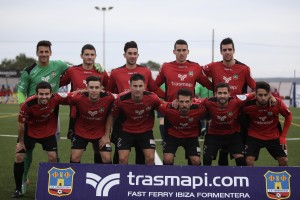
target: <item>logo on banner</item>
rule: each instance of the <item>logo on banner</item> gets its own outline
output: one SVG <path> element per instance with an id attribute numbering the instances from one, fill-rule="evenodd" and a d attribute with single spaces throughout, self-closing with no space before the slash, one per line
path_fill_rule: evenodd
<path id="1" fill-rule="evenodd" d="M 109 175 L 103 178 L 102 179 L 99 175 L 92 173 L 86 173 L 86 184 L 88 184 L 92 186 L 96 189 L 96 196 L 108 197 L 108 194 L 110 190 L 112 187 L 120 184 L 120 173 L 117 173 Z"/>
<path id="2" fill-rule="evenodd" d="M 291 194 L 290 187 L 290 179 L 291 175 L 286 171 L 280 172 L 273 172 L 269 170 L 264 176 L 266 181 L 266 192 L 267 196 L 271 199 L 286 199 L 290 197 L 290 192 Z"/>
<path id="3" fill-rule="evenodd" d="M 48 172 L 49 177 L 48 180 L 48 193 L 51 195 L 58 196 L 58 197 L 70 195 L 72 193 L 73 183 L 73 178 L 75 173 L 73 169 L 71 167 L 63 169 L 55 168 L 57 167 L 52 167 Z"/>

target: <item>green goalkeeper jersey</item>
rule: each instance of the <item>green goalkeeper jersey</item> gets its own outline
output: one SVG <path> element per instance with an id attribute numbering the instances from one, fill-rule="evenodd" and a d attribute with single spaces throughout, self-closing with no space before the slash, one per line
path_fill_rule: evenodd
<path id="1" fill-rule="evenodd" d="M 53 93 L 57 93 L 59 88 L 60 77 L 65 71 L 68 67 L 68 65 L 67 64 L 63 62 L 58 60 L 59 61 L 49 61 L 48 65 L 44 67 L 36 63 L 24 69 L 19 80 L 18 87 L 18 102 L 19 104 L 23 103 L 26 99 L 27 98 L 35 94 L 36 92 L 36 88 L 37 84 L 43 81 L 49 82 L 51 84 Z"/>

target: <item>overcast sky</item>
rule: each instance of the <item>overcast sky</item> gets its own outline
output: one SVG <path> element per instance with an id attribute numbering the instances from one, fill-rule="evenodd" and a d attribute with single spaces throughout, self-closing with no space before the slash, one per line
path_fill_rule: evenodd
<path id="1" fill-rule="evenodd" d="M 219 42 L 226 37 L 231 37 L 235 42 L 236 49 L 235 58 L 251 67 L 253 78 L 266 77 L 293 77 L 296 69 L 296 76 L 300 77 L 300 28 L 299 24 L 300 16 L 300 0 L 184 0 L 51 0 L 0 0 L 0 61 L 6 58 L 13 59 L 17 55 L 24 52 L 27 56 L 36 58 L 35 52 L 36 44 L 39 40 L 50 40 L 53 44 L 53 52 L 52 59 L 58 59 L 77 64 L 81 64 L 80 52 L 83 45 L 89 43 L 94 45 L 97 50 L 97 62 L 102 63 L 102 29 L 103 13 L 98 11 L 94 7 L 113 6 L 114 8 L 105 14 L 106 22 L 106 69 L 109 71 L 124 64 L 123 49 L 125 42 L 133 40 L 138 43 L 140 56 L 137 63 L 151 60 L 160 63 L 172 61 L 176 58 L 172 53 L 174 42 L 178 39 L 184 39 L 188 42 L 190 51 L 188 59 L 203 65 L 212 62 L 212 30 L 215 29 L 215 47 L 214 60 L 218 61 L 222 59 L 219 52 Z"/>

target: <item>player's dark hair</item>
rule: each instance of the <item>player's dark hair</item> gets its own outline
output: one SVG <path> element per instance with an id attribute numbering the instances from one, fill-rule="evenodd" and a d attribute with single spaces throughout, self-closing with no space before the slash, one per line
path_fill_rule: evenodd
<path id="1" fill-rule="evenodd" d="M 264 81 L 259 81 L 257 82 L 256 83 L 256 87 L 255 91 L 257 92 L 258 89 L 263 89 L 267 91 L 269 93 L 271 89 L 270 85 L 266 82 Z"/>
<path id="2" fill-rule="evenodd" d="M 126 43 L 125 42 L 124 49 L 125 54 L 126 52 L 129 48 L 134 48 L 138 49 L 137 43 L 135 41 L 131 41 Z"/>
<path id="3" fill-rule="evenodd" d="M 190 96 L 188 97 L 192 98 L 193 94 L 191 90 L 184 88 L 180 88 L 177 92 L 177 100 L 179 97 L 179 95 L 184 96 Z"/>
<path id="4" fill-rule="evenodd" d="M 234 43 L 232 39 L 228 37 L 228 38 L 223 39 L 220 44 L 220 51 L 222 51 L 222 45 L 225 45 L 232 44 L 233 51 L 234 49 L 235 51 Z"/>
<path id="5" fill-rule="evenodd" d="M 50 41 L 42 40 L 43 41 L 39 41 L 36 47 L 36 52 L 38 52 L 38 48 L 41 46 L 44 46 L 49 47 L 51 53 L 51 47 L 52 45 Z"/>
<path id="6" fill-rule="evenodd" d="M 216 91 L 220 88 L 227 88 L 229 93 L 230 89 L 230 87 L 228 83 L 220 82 L 222 83 L 218 83 L 215 87 L 215 91 Z"/>
<path id="7" fill-rule="evenodd" d="M 102 81 L 101 78 L 98 76 L 88 76 L 86 79 L 86 84 L 89 85 L 87 84 L 91 81 L 99 81 L 101 85 Z"/>
<path id="8" fill-rule="evenodd" d="M 141 81 L 145 82 L 145 79 L 143 75 L 141 74 L 136 73 L 136 74 L 131 75 L 130 79 L 130 83 L 132 83 L 134 81 L 143 80 Z"/>
<path id="9" fill-rule="evenodd" d="M 182 39 L 180 39 L 176 41 L 174 45 L 174 51 L 176 49 L 176 45 L 187 45 L 188 48 L 188 45 L 186 41 Z"/>
<path id="10" fill-rule="evenodd" d="M 52 88 L 50 84 L 51 83 L 49 83 L 45 81 L 41 81 L 43 82 L 38 83 L 36 87 L 36 94 L 37 94 L 39 89 L 50 89 L 50 92 L 52 92 Z"/>
<path id="11" fill-rule="evenodd" d="M 88 50 L 86 49 L 90 50 L 94 50 L 96 54 L 96 50 L 94 46 L 90 44 L 87 44 L 83 46 L 81 52 L 82 55 L 84 52 L 84 50 Z"/>

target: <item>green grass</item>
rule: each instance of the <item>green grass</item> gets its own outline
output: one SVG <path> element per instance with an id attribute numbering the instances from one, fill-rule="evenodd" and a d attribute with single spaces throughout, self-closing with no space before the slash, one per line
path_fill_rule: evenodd
<path id="1" fill-rule="evenodd" d="M 9 199 L 12 192 L 15 186 L 13 176 L 14 150 L 15 152 L 16 137 L 6 137 L 0 136 L 0 181 L 1 179 L 0 189 L 1 199 Z M 19 109 L 19 106 L 15 104 L 0 104 L 0 135 L 17 135 L 17 117 Z M 21 199 L 34 199 L 38 167 L 38 162 L 47 162 L 47 158 L 40 145 L 36 145 L 33 155 L 33 163 L 29 173 L 30 184 L 26 195 Z M 299 149 L 300 141 L 298 140 L 288 140 L 289 156 L 289 166 L 300 166 L 300 159 L 296 156 L 300 154 L 300 147 Z M 293 121 L 294 125 L 292 125 L 289 131 L 288 138 L 300 138 L 298 134 L 300 123 L 300 109 L 295 109 L 291 109 L 293 116 Z M 70 152 L 70 141 L 65 139 L 59 142 L 59 153 L 61 162 L 69 162 Z M 61 130 L 61 136 L 66 137 L 68 122 L 68 114 L 69 110 L 68 106 L 61 106 L 60 110 Z M 276 166 L 277 163 L 273 158 L 272 159 L 264 148 L 261 152 L 259 159 L 255 164 L 257 166 Z M 89 145 L 82 159 L 82 163 L 93 163 L 93 154 L 91 145 Z M 175 163 L 177 165 L 186 165 L 186 161 L 184 158 L 184 152 L 182 148 L 179 148 L 176 154 Z M 160 136 L 156 122 L 154 130 L 155 139 L 160 139 Z M 162 159 L 162 149 L 159 141 L 157 143 L 157 151 Z M 130 164 L 133 164 L 134 150 L 133 150 L 130 157 Z M 233 161 L 230 161 L 230 165 L 235 165 Z M 202 148 L 203 143 L 201 140 L 200 144 Z M 216 165 L 215 160 L 212 165 Z"/>

